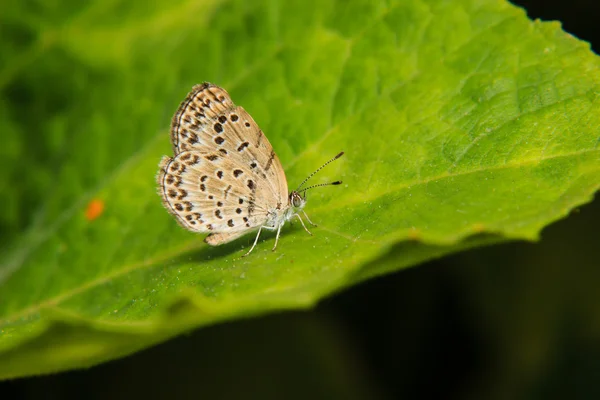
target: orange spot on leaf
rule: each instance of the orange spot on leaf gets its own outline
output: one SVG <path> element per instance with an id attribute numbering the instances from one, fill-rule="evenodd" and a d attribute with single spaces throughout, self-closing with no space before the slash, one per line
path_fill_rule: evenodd
<path id="1" fill-rule="evenodd" d="M 481 233 L 485 231 L 486 229 L 485 225 L 482 223 L 475 223 L 472 228 L 474 232 L 479 233 Z"/>
<path id="2" fill-rule="evenodd" d="M 104 209 L 104 203 L 102 200 L 98 199 L 92 199 L 88 204 L 85 212 L 85 216 L 88 221 L 92 221 L 98 218 L 102 213 Z"/>
<path id="3" fill-rule="evenodd" d="M 408 239 L 411 240 L 420 240 L 422 236 L 420 230 L 414 227 L 412 227 L 409 231 L 407 235 Z"/>

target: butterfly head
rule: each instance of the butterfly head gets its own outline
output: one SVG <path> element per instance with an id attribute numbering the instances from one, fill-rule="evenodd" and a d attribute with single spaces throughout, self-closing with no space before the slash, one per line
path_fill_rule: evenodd
<path id="1" fill-rule="evenodd" d="M 295 212 L 300 210 L 303 209 L 306 203 L 306 198 L 301 195 L 300 192 L 296 191 L 292 191 L 289 196 L 289 202 L 290 206 L 294 209 Z"/>

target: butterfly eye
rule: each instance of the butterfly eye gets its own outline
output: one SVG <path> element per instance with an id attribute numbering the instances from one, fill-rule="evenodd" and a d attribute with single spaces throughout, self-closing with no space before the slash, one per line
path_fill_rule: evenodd
<path id="1" fill-rule="evenodd" d="M 291 196 L 291 200 L 292 206 L 298 208 L 302 206 L 303 204 L 303 200 L 301 196 L 296 192 L 292 192 Z"/>

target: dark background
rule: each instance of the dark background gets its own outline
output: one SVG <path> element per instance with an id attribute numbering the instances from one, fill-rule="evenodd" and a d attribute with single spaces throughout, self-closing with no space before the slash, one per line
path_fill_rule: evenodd
<path id="1" fill-rule="evenodd" d="M 297 398 L 390 399 L 430 397 L 448 399 L 600 399 L 600 266 L 598 262 L 598 227 L 600 220 L 600 204 L 596 201 L 575 211 L 572 215 L 544 230 L 541 243 L 511 243 L 463 253 L 372 280 L 325 300 L 312 311 L 286 313 L 205 328 L 129 357 L 86 370 L 0 383 L 0 399 L 127 398 L 239 398 L 274 399 Z M 590 43 L 597 54 L 600 46 L 600 1 L 588 0 L 554 1 L 531 0 L 512 2 L 525 8 L 530 18 L 562 21 L 564 30 Z"/>

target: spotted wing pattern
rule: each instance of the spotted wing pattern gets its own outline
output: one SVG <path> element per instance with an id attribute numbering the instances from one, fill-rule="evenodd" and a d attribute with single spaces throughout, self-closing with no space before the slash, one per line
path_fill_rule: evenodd
<path id="1" fill-rule="evenodd" d="M 202 83 L 204 84 L 194 86 L 191 91 L 180 105 L 171 122 L 171 138 L 175 156 L 181 152 L 195 148 L 203 148 L 211 144 L 210 137 L 207 137 L 207 125 L 216 119 L 225 111 L 235 106 L 234 105 L 229 95 L 224 89 L 209 83 Z"/>
<path id="2" fill-rule="evenodd" d="M 264 225 L 268 221 L 270 213 L 279 212 L 288 207 L 287 183 L 282 166 L 270 143 L 252 118 L 243 108 L 234 106 L 226 91 L 213 85 L 205 84 L 194 87 L 173 118 L 172 135 L 175 157 L 163 157 L 157 178 L 164 205 L 183 227 L 194 232 L 209 232 L 206 242 L 215 245 L 231 241 L 251 230 Z"/>
<path id="3" fill-rule="evenodd" d="M 238 166 L 216 153 L 201 153 L 194 151 L 185 151 L 172 158 L 164 157 L 161 163 L 158 177 L 163 203 L 169 212 L 173 214 L 181 225 L 189 230 L 197 232 L 228 232 L 245 231 L 263 224 L 267 217 L 267 210 L 264 204 L 257 204 L 258 186 L 249 170 Z"/>

